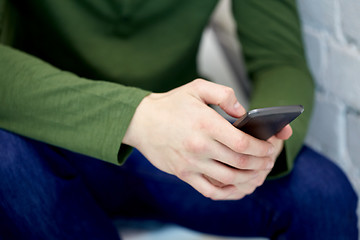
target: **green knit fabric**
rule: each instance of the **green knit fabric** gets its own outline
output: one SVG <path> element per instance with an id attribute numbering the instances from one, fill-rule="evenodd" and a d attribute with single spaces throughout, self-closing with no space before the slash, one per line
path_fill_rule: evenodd
<path id="1" fill-rule="evenodd" d="M 20 1 L 14 0 L 12 8 L 17 11 L 12 15 L 17 16 L 16 25 L 10 21 L 0 21 L 0 29 L 13 29 L 15 38 L 0 46 L 0 127 L 34 139 L 113 163 L 123 163 L 126 157 L 127 147 L 123 145 L 119 154 L 121 142 L 137 106 L 145 96 L 151 92 L 163 92 L 186 83 L 198 77 L 196 62 L 197 51 L 202 34 L 217 3 L 217 0 L 155 0 L 151 1 L 137 0 L 115 1 L 101 0 L 64 1 L 42 0 Z M 305 113 L 293 125 L 294 135 L 286 144 L 287 159 L 279 160 L 277 164 L 281 166 L 276 174 L 283 174 L 291 169 L 294 159 L 302 144 L 311 112 L 313 88 L 312 80 L 305 63 L 298 19 L 294 0 L 243 0 L 233 2 L 233 10 L 243 48 L 250 77 L 254 80 L 252 107 L 260 107 L 293 104 L 301 104 L 305 106 Z M 1 14 L 10 12 L 1 8 Z"/>

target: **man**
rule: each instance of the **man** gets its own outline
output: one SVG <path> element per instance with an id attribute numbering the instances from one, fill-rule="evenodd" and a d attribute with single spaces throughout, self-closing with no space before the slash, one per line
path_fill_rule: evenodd
<path id="1" fill-rule="evenodd" d="M 355 210 L 357 199 L 345 176 L 330 162 L 307 148 L 300 151 L 311 111 L 313 84 L 304 59 L 299 25 L 294 1 L 233 1 L 233 10 L 254 90 L 251 102 L 252 108 L 302 103 L 307 111 L 298 121 L 267 141 L 260 141 L 236 129 L 207 105 L 212 104 L 218 105 L 229 115 L 240 118 L 245 112 L 231 89 L 197 78 L 196 56 L 201 34 L 217 1 L 99 1 L 95 0 L 67 1 L 34 0 L 26 3 L 15 1 L 5 7 L 2 23 L 2 39 L 7 45 L 0 46 L 0 95 L 2 103 L 0 107 L 1 145 L 1 234 L 7 239 L 118 239 L 117 233 L 111 222 L 112 218 L 151 218 L 180 224 L 197 230 L 215 234 L 241 236 L 263 236 L 275 239 L 343 239 L 357 238 Z M 286 176 L 263 184 L 268 175 L 272 177 Z"/>

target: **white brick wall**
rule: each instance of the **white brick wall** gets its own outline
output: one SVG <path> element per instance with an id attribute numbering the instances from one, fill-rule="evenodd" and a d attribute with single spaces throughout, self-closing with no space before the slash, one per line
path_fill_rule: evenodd
<path id="1" fill-rule="evenodd" d="M 360 4 L 358 0 L 341 0 L 340 10 L 341 12 L 341 16 L 346 16 L 346 17 L 342 19 L 342 21 L 343 31 L 348 41 L 356 43 L 359 47 L 360 43 L 360 33 L 359 29 L 360 19 Z"/>
<path id="2" fill-rule="evenodd" d="M 310 0 L 298 0 L 298 4 L 303 18 L 303 22 L 305 25 L 314 26 L 317 28 L 321 28 L 325 29 L 329 32 L 335 33 L 335 18 L 334 20 L 335 7 L 334 0 L 316 0 L 318 1 Z"/>
<path id="3" fill-rule="evenodd" d="M 345 171 L 357 192 L 360 196 L 360 0 L 298 0 L 299 12 L 303 27 L 303 33 L 309 66 L 315 79 L 317 87 L 314 112 L 309 133 L 306 140 L 308 144 L 334 161 Z M 360 206 L 358 212 L 360 216 Z"/>

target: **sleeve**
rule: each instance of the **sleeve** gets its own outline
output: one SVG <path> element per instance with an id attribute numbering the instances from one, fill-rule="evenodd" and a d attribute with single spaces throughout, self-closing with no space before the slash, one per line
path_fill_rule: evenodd
<path id="1" fill-rule="evenodd" d="M 270 176 L 280 176 L 289 172 L 292 168 L 296 157 L 303 144 L 312 110 L 314 85 L 306 63 L 302 41 L 301 30 L 295 0 L 233 0 L 233 12 L 237 27 L 238 34 L 243 48 L 243 52 L 249 77 L 252 81 L 253 85 L 253 90 L 250 104 L 251 108 L 268 107 L 273 106 L 299 104 L 303 105 L 305 109 L 304 113 L 296 120 L 291 124 L 293 131 L 293 136 L 285 142 L 285 147 L 283 152 L 278 159 L 274 168 Z"/>
<path id="2" fill-rule="evenodd" d="M 120 85 L 115 83 L 85 79 L 68 72 L 62 71 L 30 55 L 7 46 L 0 45 L 0 127 L 22 135 L 76 152 L 116 164 L 122 163 L 125 158 L 125 153 L 130 149 L 122 146 L 120 151 L 121 142 L 134 113 L 139 103 L 149 92 L 139 89 Z"/>

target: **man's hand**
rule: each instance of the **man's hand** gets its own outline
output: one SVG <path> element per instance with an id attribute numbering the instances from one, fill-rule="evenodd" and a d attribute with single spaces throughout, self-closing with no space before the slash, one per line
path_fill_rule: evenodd
<path id="1" fill-rule="evenodd" d="M 219 105 L 228 114 L 234 117 L 239 117 L 245 114 L 245 110 L 238 102 L 232 89 L 221 85 L 198 79 L 188 84 L 165 93 L 157 94 L 151 94 L 143 99 L 136 111 L 122 142 L 137 148 L 156 167 L 165 172 L 175 175 L 189 184 L 206 197 L 217 200 L 234 199 L 239 199 L 254 191 L 256 187 L 262 184 L 265 178 L 274 165 L 275 160 L 282 148 L 282 139 L 287 139 L 291 134 L 291 127 L 286 127 L 276 136 L 267 141 L 262 141 L 252 137 L 238 130 L 211 108 L 207 104 Z"/>
<path id="2" fill-rule="evenodd" d="M 243 189 L 246 191 L 237 191 L 226 199 L 231 200 L 235 200 L 243 198 L 244 196 L 252 193 L 255 189 L 263 184 L 266 178 L 270 172 L 271 172 L 272 168 L 270 169 L 266 169 L 262 171 L 259 171 L 258 176 L 256 177 L 252 180 L 248 182 L 235 185 L 238 189 Z M 283 148 L 284 142 L 284 140 L 287 140 L 292 134 L 292 130 L 290 126 L 291 125 L 288 125 L 282 129 L 279 133 L 267 140 L 269 142 L 274 146 L 275 150 L 272 155 L 271 153 L 270 159 L 273 161 L 273 167 L 277 158 L 280 154 Z M 224 184 L 217 182 L 217 183 L 213 180 L 209 180 L 212 181 L 216 185 L 220 187 L 224 187 Z"/>

